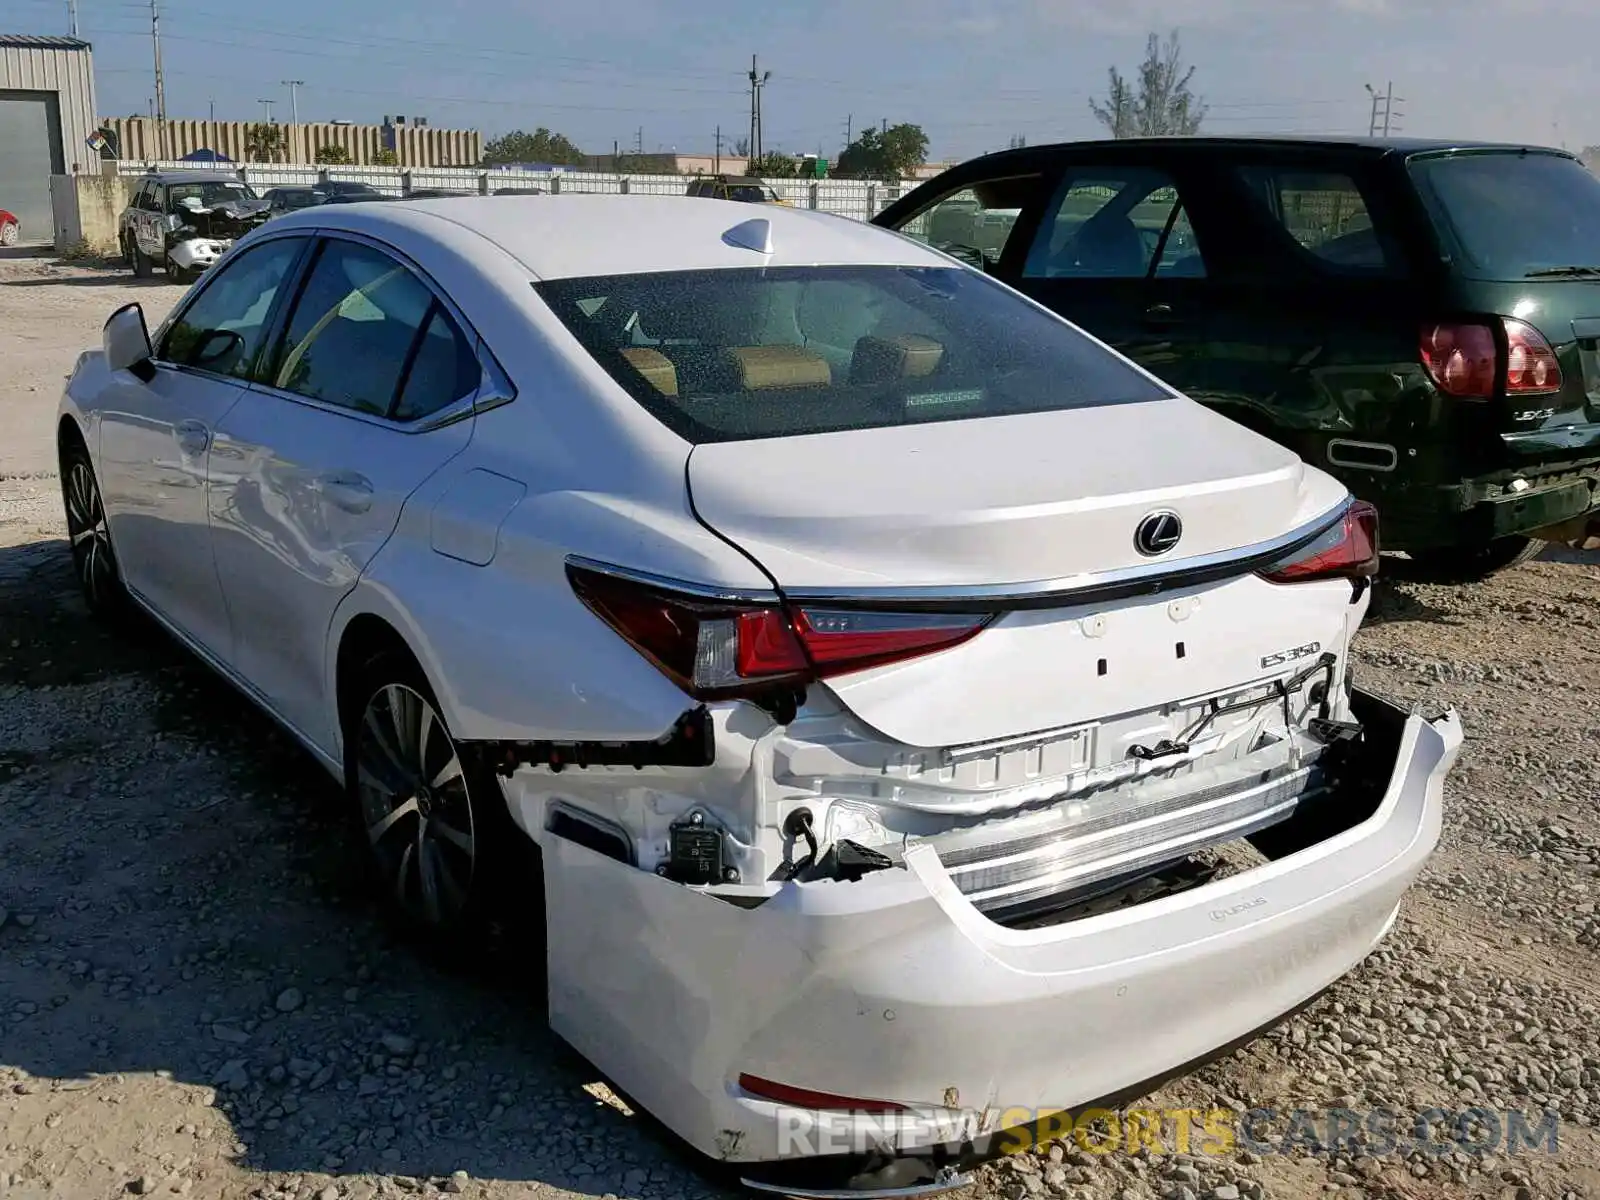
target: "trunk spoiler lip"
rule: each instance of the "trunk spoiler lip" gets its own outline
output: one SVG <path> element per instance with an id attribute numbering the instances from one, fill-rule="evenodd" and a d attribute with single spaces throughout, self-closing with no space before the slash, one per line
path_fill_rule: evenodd
<path id="1" fill-rule="evenodd" d="M 1317 517 L 1273 539 L 1251 545 L 1158 563 L 1146 563 L 1048 580 L 980 585 L 923 585 L 907 587 L 741 589 L 683 581 L 569 554 L 567 564 L 710 601 L 775 604 L 781 600 L 845 609 L 908 612 L 956 612 L 976 614 L 1049 608 L 1151 595 L 1242 575 L 1274 564 L 1312 542 L 1343 518 L 1356 499 L 1347 494 L 1337 505 Z"/>

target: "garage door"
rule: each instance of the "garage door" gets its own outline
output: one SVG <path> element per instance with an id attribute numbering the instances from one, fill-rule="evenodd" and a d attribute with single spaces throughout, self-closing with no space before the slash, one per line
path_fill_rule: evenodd
<path id="1" fill-rule="evenodd" d="M 0 209 L 7 209 L 19 217 L 23 242 L 53 242 L 53 222 L 50 198 L 50 175 L 63 171 L 57 98 L 54 93 L 31 91 L 0 91 Z"/>

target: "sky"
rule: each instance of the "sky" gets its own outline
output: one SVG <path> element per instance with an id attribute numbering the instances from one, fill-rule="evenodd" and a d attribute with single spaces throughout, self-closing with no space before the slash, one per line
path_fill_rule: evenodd
<path id="1" fill-rule="evenodd" d="M 1110 65 L 1134 73 L 1148 32 L 1179 29 L 1194 88 L 1210 108 L 1202 132 L 1366 133 L 1372 109 L 1366 85 L 1395 94 L 1393 132 L 1409 135 L 1517 140 L 1580 148 L 1600 142 L 1599 5 L 1587 0 L 618 0 L 159 0 L 168 116 L 250 120 L 291 115 L 289 79 L 298 80 L 298 119 L 376 122 L 386 115 L 424 116 L 434 126 L 478 128 L 487 136 L 545 125 L 597 154 L 611 149 L 711 153 L 721 126 L 724 152 L 748 132 L 750 55 L 771 75 L 764 91 L 764 148 L 836 157 L 849 129 L 911 121 L 929 134 L 931 159 L 957 159 L 1004 147 L 1016 135 L 1035 143 L 1096 135 L 1088 100 L 1103 94 Z M 78 32 L 94 45 L 99 106 L 103 115 L 144 113 L 153 94 L 149 0 L 78 0 Z M 68 0 L 0 0 L 0 32 L 67 33 Z"/>

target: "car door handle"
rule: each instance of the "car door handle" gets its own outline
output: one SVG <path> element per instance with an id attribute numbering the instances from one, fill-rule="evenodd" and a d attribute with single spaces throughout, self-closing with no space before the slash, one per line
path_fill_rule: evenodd
<path id="1" fill-rule="evenodd" d="M 1168 325 L 1177 323 L 1182 319 L 1174 310 L 1170 304 L 1162 303 L 1155 303 L 1146 308 L 1144 312 L 1144 318 L 1147 323 L 1155 325 Z"/>
<path id="2" fill-rule="evenodd" d="M 359 474 L 347 473 L 329 473 L 316 478 L 316 491 L 334 505 L 347 512 L 358 514 L 369 511 L 373 498 L 373 488 L 369 480 Z"/>
<path id="3" fill-rule="evenodd" d="M 205 451 L 210 443 L 210 430 L 204 423 L 196 420 L 187 420 L 179 423 L 175 428 L 174 433 L 181 450 L 188 455 L 197 456 Z"/>

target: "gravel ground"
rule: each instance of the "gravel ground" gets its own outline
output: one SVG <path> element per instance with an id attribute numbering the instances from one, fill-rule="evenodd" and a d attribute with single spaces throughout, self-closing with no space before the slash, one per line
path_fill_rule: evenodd
<path id="1" fill-rule="evenodd" d="M 356 890 L 327 777 L 234 694 L 154 631 L 116 637 L 89 621 L 75 591 L 64 544 L 51 434 L 58 385 L 113 307 L 140 298 L 154 324 L 180 292 L 165 283 L 137 284 L 124 272 L 17 256 L 0 260 L 0 328 L 7 329 L 0 398 L 0 1196 L 96 1198 L 138 1194 L 331 1200 L 440 1192 L 478 1196 L 717 1197 L 734 1195 L 604 1087 L 592 1069 L 547 1034 L 533 977 L 511 951 L 466 974 L 395 943 Z M 1489 1108 L 1560 1114 L 1558 1152 L 1495 1153 L 1092 1155 L 1071 1141 L 983 1169 L 975 1196 L 1223 1200 L 1264 1197 L 1600 1197 L 1600 832 L 1600 554 L 1550 556 L 1474 589 L 1386 579 L 1358 650 L 1362 683 L 1407 700 L 1444 701 L 1460 709 L 1469 739 L 1449 792 L 1444 841 L 1386 943 L 1356 972 L 1278 1030 L 1140 1102 L 1150 1108 L 1396 1110 Z M 1265 1139 L 1281 1145 L 1287 1118 L 1261 1124 Z"/>

